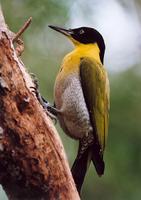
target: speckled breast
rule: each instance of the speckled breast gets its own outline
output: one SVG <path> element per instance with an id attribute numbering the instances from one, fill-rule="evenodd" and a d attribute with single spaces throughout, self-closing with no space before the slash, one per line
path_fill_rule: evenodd
<path id="1" fill-rule="evenodd" d="M 60 73 L 56 80 L 55 87 L 55 91 L 54 95 L 56 108 L 60 110 L 61 112 L 58 117 L 61 126 L 65 132 L 67 134 L 73 138 L 78 139 L 82 138 L 84 136 L 88 135 L 89 132 L 92 131 L 92 126 L 91 126 L 89 114 L 87 108 L 83 94 L 83 93 L 80 80 L 79 73 L 72 73 L 67 76 L 62 78 Z"/>

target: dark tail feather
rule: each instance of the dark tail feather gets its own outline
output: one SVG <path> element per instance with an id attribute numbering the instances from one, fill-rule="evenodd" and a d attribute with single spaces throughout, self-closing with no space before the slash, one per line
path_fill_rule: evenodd
<path id="1" fill-rule="evenodd" d="M 73 178 L 77 188 L 77 190 L 79 193 L 80 195 L 82 184 L 83 186 L 84 179 L 88 168 L 90 164 L 91 159 L 90 157 L 90 155 L 91 157 L 90 152 L 88 148 L 81 156 L 80 158 L 79 151 L 77 157 L 74 162 L 71 170 Z"/>
<path id="2" fill-rule="evenodd" d="M 103 160 L 103 156 L 101 155 L 100 154 L 100 148 L 98 146 L 94 145 L 90 147 L 92 148 L 91 149 L 92 155 L 91 153 L 91 158 L 96 170 L 97 174 L 100 176 L 104 174 L 105 164 Z"/>
<path id="3" fill-rule="evenodd" d="M 97 174 L 100 176 L 104 174 L 104 170 L 105 166 L 103 159 L 103 157 L 100 153 L 100 149 L 99 145 L 93 144 L 93 145 L 88 147 L 83 153 L 83 154 L 80 155 L 81 149 L 82 148 L 81 143 L 79 143 L 79 147 L 77 156 L 74 162 L 71 170 L 74 181 L 76 185 L 77 189 L 80 195 L 82 185 L 83 185 L 84 180 L 86 173 L 92 159 L 92 161 L 95 167 Z"/>

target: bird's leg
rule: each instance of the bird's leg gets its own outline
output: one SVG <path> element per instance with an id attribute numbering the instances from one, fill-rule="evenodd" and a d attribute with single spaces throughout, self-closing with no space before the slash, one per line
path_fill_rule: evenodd
<path id="1" fill-rule="evenodd" d="M 52 115 L 56 118 L 59 112 L 60 111 L 56 109 L 54 104 L 54 106 L 52 106 L 47 100 L 43 99 L 45 98 L 40 95 L 42 103 L 41 103 L 44 109 L 45 109 Z"/>
<path id="2" fill-rule="evenodd" d="M 46 100 L 42 97 L 39 91 L 38 81 L 35 75 L 33 74 L 31 74 L 32 76 L 33 81 L 35 86 L 30 88 L 32 89 L 32 92 L 34 92 L 38 100 L 42 106 L 45 110 L 47 114 L 48 114 L 51 119 L 55 120 L 55 124 L 57 120 L 57 115 L 59 111 L 54 107 Z"/>

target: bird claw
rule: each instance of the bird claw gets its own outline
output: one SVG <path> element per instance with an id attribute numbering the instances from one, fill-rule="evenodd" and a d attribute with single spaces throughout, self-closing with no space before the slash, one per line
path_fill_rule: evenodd
<path id="1" fill-rule="evenodd" d="M 57 116 L 56 118 L 57 114 L 57 111 L 54 107 L 50 105 L 50 103 L 43 98 L 40 93 L 38 87 L 39 89 L 38 80 L 39 79 L 37 79 L 35 74 L 31 74 L 32 78 L 33 81 L 35 86 L 31 86 L 30 88 L 32 92 L 33 93 L 34 93 L 36 97 L 42 106 L 46 113 L 55 123 L 56 125 L 57 121 Z"/>
<path id="2" fill-rule="evenodd" d="M 53 120 L 55 125 L 57 124 L 57 117 L 50 112 L 46 109 L 45 110 L 46 114 Z"/>

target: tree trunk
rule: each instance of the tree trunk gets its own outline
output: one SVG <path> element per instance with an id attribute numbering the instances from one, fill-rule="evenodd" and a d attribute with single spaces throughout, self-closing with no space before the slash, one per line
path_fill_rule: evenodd
<path id="1" fill-rule="evenodd" d="M 14 34 L 6 26 L 1 9 L 0 9 L 0 181 L 7 195 L 10 200 L 42 200 L 46 199 L 57 200 L 78 200 L 80 199 L 75 186 L 69 167 L 63 147 L 57 132 L 52 122 L 45 112 L 35 96 L 31 91 L 31 87 L 35 85 L 32 80 L 19 57 L 17 57 L 15 47 L 14 49 L 12 38 Z"/>

